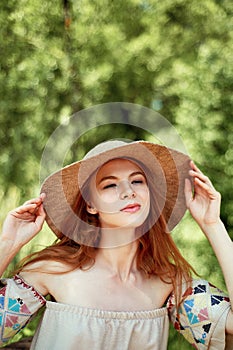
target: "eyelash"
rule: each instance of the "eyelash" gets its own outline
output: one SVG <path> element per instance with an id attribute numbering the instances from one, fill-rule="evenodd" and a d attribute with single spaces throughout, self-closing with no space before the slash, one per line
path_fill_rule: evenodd
<path id="1" fill-rule="evenodd" d="M 134 183 L 139 184 L 140 183 L 141 184 L 145 182 L 142 180 L 134 180 L 133 179 L 132 184 Z"/>
<path id="2" fill-rule="evenodd" d="M 104 186 L 103 189 L 109 189 L 107 188 L 115 187 L 117 185 L 115 184 L 111 184 Z"/>
<path id="3" fill-rule="evenodd" d="M 116 183 L 112 184 L 109 184 L 103 187 L 103 191 L 105 189 L 112 188 L 113 188 L 118 185 L 114 184 Z M 132 184 L 142 184 L 145 182 L 142 180 L 134 180 L 133 179 Z"/>

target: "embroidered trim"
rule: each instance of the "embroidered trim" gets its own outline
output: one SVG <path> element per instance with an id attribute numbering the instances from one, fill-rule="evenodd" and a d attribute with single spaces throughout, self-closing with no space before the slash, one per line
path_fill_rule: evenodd
<path id="1" fill-rule="evenodd" d="M 176 310 L 175 305 L 175 299 L 173 294 L 170 298 L 167 305 L 171 320 L 176 330 L 178 330 L 195 349 L 206 349 L 210 341 L 212 334 L 217 323 L 222 314 L 229 306 L 229 298 L 220 290 L 211 284 L 204 280 L 198 281 L 194 280 L 192 287 L 189 287 L 182 295 L 185 299 L 181 304 L 179 310 Z"/>
<path id="2" fill-rule="evenodd" d="M 0 289 L 0 345 L 6 342 L 23 328 L 31 319 L 34 314 L 46 303 L 46 299 L 37 291 L 31 286 L 27 283 L 18 275 L 17 275 L 10 279 L 2 279 L 4 287 Z"/>
<path id="3" fill-rule="evenodd" d="M 46 304 L 46 300 L 34 287 L 30 285 L 26 282 L 25 281 L 21 276 L 17 275 L 16 274 L 13 278 L 13 279 L 17 285 L 21 285 L 22 287 L 27 289 L 33 292 L 34 295 L 39 301 L 42 305 Z"/>

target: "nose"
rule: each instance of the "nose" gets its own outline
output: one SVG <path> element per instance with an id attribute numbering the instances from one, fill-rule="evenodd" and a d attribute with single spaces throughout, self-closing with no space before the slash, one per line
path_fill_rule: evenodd
<path id="1" fill-rule="evenodd" d="M 120 186 L 120 197 L 121 199 L 134 198 L 136 197 L 136 194 L 132 187 L 128 181 L 124 181 L 126 182 L 122 182 Z"/>

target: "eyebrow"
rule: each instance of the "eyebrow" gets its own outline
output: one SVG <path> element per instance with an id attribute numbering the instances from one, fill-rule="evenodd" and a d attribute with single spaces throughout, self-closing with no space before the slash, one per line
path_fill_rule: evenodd
<path id="1" fill-rule="evenodd" d="M 118 178 L 116 176 L 110 175 L 102 178 L 101 179 L 98 183 L 98 185 L 102 183 L 103 181 L 108 180 L 117 180 Z M 129 175 L 129 177 L 132 177 L 136 175 L 141 175 L 146 179 L 145 175 L 141 172 L 139 171 L 135 172 L 134 172 Z"/>

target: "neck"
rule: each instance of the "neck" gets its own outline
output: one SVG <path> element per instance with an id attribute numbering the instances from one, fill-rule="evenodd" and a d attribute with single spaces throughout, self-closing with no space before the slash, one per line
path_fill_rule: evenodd
<path id="1" fill-rule="evenodd" d="M 135 229 L 133 228 L 121 228 L 116 227 L 110 228 L 101 227 L 101 238 L 99 243 L 99 247 L 102 248 L 115 248 L 123 246 L 126 246 L 136 240 Z"/>
<path id="2" fill-rule="evenodd" d="M 116 278 L 122 281 L 122 282 L 130 279 L 134 275 L 137 270 L 136 261 L 136 254 L 138 246 L 138 241 L 133 242 L 123 246 L 111 248 L 99 248 L 98 253 L 96 257 L 96 262 L 102 265 L 106 270 L 110 271 L 111 277 Z"/>

